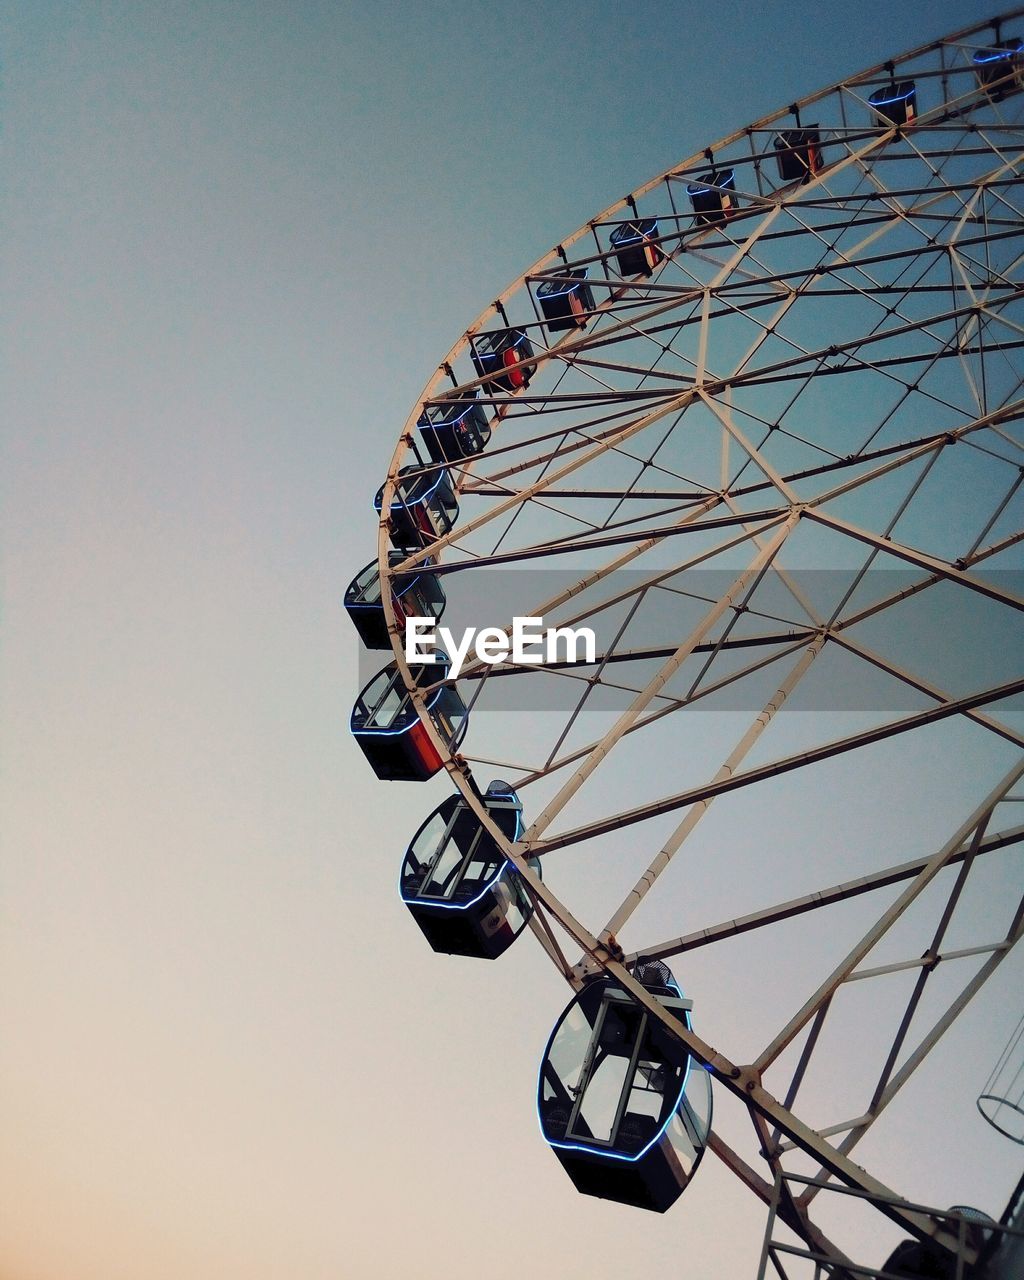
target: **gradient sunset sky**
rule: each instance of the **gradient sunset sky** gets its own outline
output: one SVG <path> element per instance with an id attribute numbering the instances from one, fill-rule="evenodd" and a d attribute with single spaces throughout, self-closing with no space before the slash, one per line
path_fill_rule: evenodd
<path id="1" fill-rule="evenodd" d="M 355 636 L 339 604 L 348 579 L 376 553 L 372 501 L 405 418 L 439 359 L 487 302 L 561 236 L 665 166 L 765 113 L 848 73 L 993 12 L 974 0 L 690 4 L 663 0 L 515 3 L 34 2 L 2 7 L 5 79 L 7 403 L 3 473 L 3 842 L 0 965 L 0 1280 L 354 1280 L 414 1276 L 435 1280 L 753 1275 L 763 1230 L 763 1211 L 712 1158 L 664 1219 L 577 1195 L 539 1136 L 534 1109 L 537 1060 L 569 992 L 529 937 L 494 966 L 431 955 L 397 898 L 396 879 L 405 843 L 448 787 L 379 785 L 346 731 L 357 684 Z M 977 1119 L 972 1101 L 1011 1030 L 1020 959 L 1006 964 L 910 1100 L 937 1117 L 906 1194 L 936 1203 L 973 1202 L 998 1215 L 1019 1172 L 1018 1154 Z M 743 852 L 767 902 L 843 877 L 807 864 L 830 809 L 802 780 L 781 786 L 774 814 L 735 808 L 735 826 L 796 814 L 793 864 L 764 867 L 756 840 Z M 943 809 L 915 812 L 881 776 L 877 840 L 913 830 L 879 865 L 931 851 L 972 808 L 996 748 L 966 765 Z M 786 1012 L 806 995 L 818 929 L 856 929 L 843 912 L 782 950 L 776 996 Z M 763 958 L 744 942 L 722 970 L 693 970 L 696 1006 L 723 1010 Z M 910 1112 L 869 1155 L 884 1175 L 913 1131 Z M 708 902 L 711 920 L 761 903 Z"/>

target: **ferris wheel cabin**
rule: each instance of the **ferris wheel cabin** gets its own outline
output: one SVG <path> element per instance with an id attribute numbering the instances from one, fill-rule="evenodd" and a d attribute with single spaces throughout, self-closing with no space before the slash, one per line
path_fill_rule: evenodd
<path id="1" fill-rule="evenodd" d="M 376 559 L 360 571 L 345 590 L 344 606 L 356 629 L 364 646 L 369 649 L 387 649 L 391 648 L 382 598 L 378 564 Z M 439 576 L 426 572 L 414 572 L 398 579 L 392 592 L 392 603 L 398 625 L 403 629 L 406 617 L 429 617 L 436 620 L 442 616 L 446 603 L 446 598 Z M 405 557 L 402 551 L 390 551 L 389 560 L 393 567 Z M 429 560 L 424 562 L 424 567 L 430 564 Z"/>
<path id="2" fill-rule="evenodd" d="M 538 1080 L 538 1107 L 542 1133 L 579 1192 L 659 1212 L 667 1211 L 687 1186 L 703 1154 L 711 1127 L 711 1076 L 691 1058 L 684 1045 L 613 980 L 605 977 L 588 982 L 565 1010 L 548 1041 Z M 684 999 L 669 969 L 658 960 L 639 960 L 633 975 L 666 1010 L 690 1028 L 690 1001 Z"/>
<path id="3" fill-rule="evenodd" d="M 472 360 L 478 376 L 489 379 L 485 384 L 486 391 L 492 394 L 499 390 L 513 392 L 527 387 L 536 369 L 536 364 L 527 363 L 535 353 L 526 332 L 515 327 L 473 335 L 470 341 Z"/>
<path id="4" fill-rule="evenodd" d="M 616 254 L 619 273 L 624 276 L 651 275 L 655 266 L 664 260 L 664 254 L 655 241 L 658 230 L 658 219 L 648 218 L 625 222 L 611 232 L 610 240 L 611 248 Z"/>
<path id="5" fill-rule="evenodd" d="M 960 1269 L 955 1254 L 932 1241 L 908 1239 L 901 1242 L 889 1256 L 883 1266 L 884 1272 L 911 1280 L 958 1280 L 976 1275 L 974 1268 Z M 952 1234 L 958 1234 L 962 1228 L 965 1244 L 982 1254 L 994 1236 L 992 1228 L 997 1226 L 991 1216 L 970 1206 L 958 1205 L 948 1210 L 949 1219 L 944 1224 Z M 957 1219 L 963 1219 L 962 1225 Z"/>
<path id="6" fill-rule="evenodd" d="M 726 222 L 736 211 L 734 170 L 710 171 L 696 181 L 687 185 L 687 192 L 693 208 L 695 224 L 699 226 L 717 226 Z"/>
<path id="7" fill-rule="evenodd" d="M 917 117 L 916 100 L 916 86 L 914 81 L 904 81 L 891 83 L 871 93 L 868 100 L 874 111 L 876 125 L 886 128 L 912 124 Z"/>
<path id="8" fill-rule="evenodd" d="M 462 796 L 450 796 L 427 818 L 409 845 L 401 870 L 400 889 L 402 899 L 435 952 L 495 959 L 518 938 L 534 910 L 520 876 Z M 501 832 L 513 843 L 522 833 L 522 806 L 519 797 L 506 782 L 494 780 L 482 799 L 489 815 Z M 530 863 L 539 874 L 539 859 Z"/>
<path id="9" fill-rule="evenodd" d="M 796 128 L 781 131 L 775 136 L 773 144 L 776 155 L 780 177 L 783 182 L 806 182 L 821 170 L 823 164 L 819 131 L 815 128 Z"/>
<path id="10" fill-rule="evenodd" d="M 976 50 L 972 58 L 979 84 L 994 102 L 1004 97 L 1019 90 L 1024 72 L 1024 42 L 1019 38 L 1014 37 L 999 42 L 990 48 Z"/>
<path id="11" fill-rule="evenodd" d="M 478 391 L 461 394 L 453 403 L 427 407 L 417 423 L 431 459 L 436 462 L 455 462 L 482 452 L 490 438 L 491 430 L 485 409 L 477 400 Z"/>
<path id="12" fill-rule="evenodd" d="M 378 777 L 384 780 L 427 780 L 442 768 L 443 760 L 419 716 L 396 663 L 391 663 L 379 672 L 363 689 L 351 713 L 350 729 Z M 455 688 L 442 686 L 431 691 L 428 698 L 427 713 L 445 745 L 452 750 L 458 739 L 467 714 L 465 705 Z M 410 668 L 416 687 L 427 688 L 446 678 L 450 665 L 448 657 L 441 651 L 435 651 L 435 662 L 411 664 Z"/>
<path id="13" fill-rule="evenodd" d="M 549 331 L 553 332 L 585 327 L 590 313 L 594 307 L 592 290 L 587 282 L 588 271 L 586 267 L 573 269 L 565 267 L 540 283 L 535 294 Z"/>
<path id="14" fill-rule="evenodd" d="M 409 551 L 428 546 L 453 528 L 458 517 L 459 506 L 447 470 L 442 467 L 427 469 L 415 466 L 405 466 L 399 470 L 396 491 L 390 508 L 389 531 L 392 544 L 398 550 Z M 378 513 L 382 510 L 384 485 L 375 494 L 374 506 Z"/>

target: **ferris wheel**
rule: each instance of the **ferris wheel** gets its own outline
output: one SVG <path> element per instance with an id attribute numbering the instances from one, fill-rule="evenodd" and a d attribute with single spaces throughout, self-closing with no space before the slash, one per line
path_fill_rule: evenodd
<path id="1" fill-rule="evenodd" d="M 455 790 L 410 836 L 400 883 L 409 912 L 434 949 L 496 959 L 528 928 L 574 991 L 538 1061 L 541 1132 L 579 1191 L 664 1212 L 712 1150 L 834 1276 L 852 1261 L 815 1218 L 821 1191 L 838 1185 L 882 1211 L 950 1271 L 995 1248 L 964 1214 L 935 1215 L 851 1158 L 1024 932 L 1019 870 L 1005 872 L 1024 834 L 1016 802 L 1024 798 L 1021 544 L 1024 539 L 1024 9 L 900 54 L 736 131 L 661 173 L 569 234 L 494 300 L 448 351 L 408 417 L 378 496 L 378 555 L 350 584 L 345 603 L 369 652 L 382 651 L 352 713 L 352 732 L 382 780 L 422 780 L 446 770 Z M 704 955 L 759 938 L 759 965 L 778 965 L 779 927 L 789 922 L 844 940 L 835 955 L 809 946 L 799 961 L 805 999 L 777 1008 L 756 1054 L 708 1030 L 690 970 Z M 822 1093 L 805 1112 L 804 1094 L 851 987 L 873 988 L 899 973 L 909 977 L 850 1077 L 855 1110 L 822 1119 Z M 488 627 L 486 648 L 406 653 L 408 619 Z M 712 1128 L 712 1096 L 748 1114 L 754 1149 L 744 1152 Z M 934 846 L 920 850 L 910 828 L 955 799 L 961 808 Z M 512 648 L 518 619 L 548 622 L 546 658 Z M 836 816 L 815 846 L 783 826 L 798 811 Z M 741 882 L 765 893 L 758 906 L 711 914 Z M 704 833 L 720 814 L 724 836 L 747 844 L 746 860 L 710 845 Z M 961 961 L 973 966 L 951 992 L 934 981 Z M 911 925 L 924 934 L 924 952 L 898 953 Z M 855 936 L 845 934 L 853 901 L 863 910 Z M 783 1256 L 766 1242 L 764 1258 L 785 1275 Z M 883 810 L 892 821 L 884 840 L 873 825 Z M 803 886 L 772 899 L 772 884 Z M 586 630 L 593 650 L 570 650 Z"/>

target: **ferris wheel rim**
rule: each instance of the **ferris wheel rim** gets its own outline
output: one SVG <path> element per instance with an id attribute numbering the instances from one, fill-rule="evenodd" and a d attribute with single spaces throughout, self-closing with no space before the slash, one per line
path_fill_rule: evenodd
<path id="1" fill-rule="evenodd" d="M 427 382 L 405 424 L 383 485 L 378 541 L 378 561 L 382 587 L 411 565 L 420 565 L 427 554 L 439 560 L 460 530 L 434 548 L 417 550 L 396 567 L 391 564 L 387 515 L 396 496 L 399 472 L 411 446 L 423 407 L 438 399 L 437 388 L 449 373 L 458 390 L 484 387 L 485 376 L 458 383 L 451 371 L 454 361 L 466 353 L 474 336 L 488 323 L 504 316 L 503 306 L 538 275 L 548 274 L 561 263 L 571 269 L 565 251 L 672 176 L 687 176 L 687 170 L 706 164 L 709 153 L 721 150 L 833 94 L 860 86 L 885 70 L 893 78 L 893 69 L 919 56 L 992 28 L 993 18 L 963 28 L 844 79 L 789 106 L 773 112 L 666 170 L 608 207 L 538 259 L 485 308 L 452 347 Z M 612 931 L 592 934 L 530 869 L 525 857 L 491 821 L 469 765 L 449 743 L 445 743 L 424 708 L 424 695 L 410 676 L 389 591 L 383 589 L 382 599 L 395 661 L 422 722 L 458 792 L 528 885 L 535 904 L 545 909 L 530 922 L 546 951 L 571 985 L 578 986 L 590 966 L 616 979 L 643 1005 L 643 990 L 631 978 L 628 965 L 640 952 L 624 956 Z M 760 1085 L 734 1066 L 693 1036 L 688 1047 L 731 1088 L 754 1094 Z M 562 356 L 593 347 L 592 335 L 569 332 L 546 349 L 545 359 L 555 350 Z M 572 965 L 561 950 L 546 917 L 581 947 L 586 961 Z M 1024 416 L 1024 399 L 999 408 L 1009 422 Z M 474 459 L 460 462 L 458 484 L 472 471 Z M 880 144 L 876 132 L 860 131 L 872 150 Z M 1001 22 L 1024 15 L 1023 7 L 998 15 Z M 920 128 L 928 128 L 928 113 L 922 114 Z M 768 212 L 774 202 L 766 200 L 760 214 Z M 610 290 L 606 308 L 612 309 L 614 299 Z M 835 167 L 826 167 L 825 175 L 832 175 Z"/>
<path id="2" fill-rule="evenodd" d="M 512 281 L 476 317 L 448 351 L 422 389 L 404 425 L 390 462 L 386 482 L 392 489 L 385 490 L 383 512 L 393 496 L 393 485 L 407 442 L 412 439 L 422 406 L 430 400 L 432 391 L 446 375 L 446 366 L 466 350 L 470 339 L 490 320 L 499 315 L 498 304 L 506 303 L 531 276 L 542 274 L 548 266 L 563 260 L 558 251 L 568 249 L 586 236 L 596 224 L 613 218 L 615 214 L 656 187 L 670 175 L 705 164 L 708 151 L 715 152 L 754 132 L 766 130 L 773 124 L 816 103 L 843 88 L 860 84 L 869 78 L 942 45 L 963 40 L 970 36 L 991 29 L 993 25 L 1024 16 L 1024 6 L 1017 6 L 979 22 L 975 22 L 872 65 L 764 115 L 666 168 L 612 203 L 545 252 L 529 267 Z M 480 378 L 475 380 L 478 386 L 485 380 Z M 385 558 L 381 568 L 388 568 Z"/>
<path id="3" fill-rule="evenodd" d="M 543 254 L 503 290 L 494 301 L 487 305 L 454 343 L 422 389 L 401 431 L 382 490 L 381 517 L 378 527 L 378 564 L 382 584 L 394 577 L 386 515 L 395 497 L 399 470 L 413 440 L 423 406 L 431 401 L 433 391 L 449 372 L 453 361 L 468 348 L 472 338 L 488 323 L 501 316 L 500 307 L 535 276 L 565 259 L 564 252 L 592 231 L 597 224 L 610 219 L 670 177 L 707 164 L 707 156 L 744 137 L 762 130 L 844 89 L 861 85 L 885 71 L 891 80 L 899 65 L 945 45 L 960 42 L 1024 15 L 1024 6 L 1017 6 L 985 20 L 969 24 L 854 73 L 767 114 L 670 166 L 613 202 Z M 487 828 L 489 820 L 470 770 L 446 748 L 427 715 L 418 685 L 412 680 L 388 590 L 381 593 L 394 660 L 419 711 L 421 722 L 445 761 L 444 767 L 469 805 Z M 587 335 L 570 334 L 550 347 L 563 353 L 572 341 L 586 341 Z M 482 376 L 455 385 L 461 388 L 481 387 L 486 379 Z M 473 460 L 469 458 L 459 473 L 471 471 Z M 1019 412 L 1024 415 L 1024 399 L 1020 401 Z M 865 129 L 864 137 L 878 138 Z M 441 553 L 431 552 L 432 558 L 441 559 Z M 508 842 L 498 833 L 500 845 Z"/>

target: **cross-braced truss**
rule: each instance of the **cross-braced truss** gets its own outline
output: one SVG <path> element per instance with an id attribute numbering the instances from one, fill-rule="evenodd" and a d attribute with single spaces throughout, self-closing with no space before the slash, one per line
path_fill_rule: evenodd
<path id="1" fill-rule="evenodd" d="M 780 1280 L 898 1280 L 907 1274 L 904 1268 L 894 1271 L 847 1258 L 837 1259 L 834 1255 L 806 1245 L 797 1244 L 776 1229 L 779 1205 L 804 1189 L 803 1196 L 810 1190 L 871 1202 L 862 1192 L 822 1180 L 791 1174 L 777 1174 L 769 1211 L 757 1280 L 776 1277 Z M 965 1259 L 981 1234 L 984 1262 L 991 1265 L 986 1271 L 996 1280 L 1011 1276 L 1013 1265 L 1010 1254 L 1024 1233 L 1009 1221 L 987 1223 L 980 1232 L 976 1216 L 956 1209 L 939 1212 L 920 1205 L 914 1207 L 937 1218 L 957 1241 L 956 1259 L 950 1272 L 951 1280 L 967 1280 L 971 1270 Z"/>
<path id="2" fill-rule="evenodd" d="M 858 898 L 889 903 L 755 1056 L 741 1058 L 672 1028 L 750 1112 L 757 1154 L 750 1162 L 716 1136 L 712 1148 L 766 1202 L 789 1149 L 811 1156 L 824 1175 L 876 1197 L 883 1210 L 919 1234 L 943 1235 L 943 1225 L 901 1201 L 849 1157 L 952 1022 L 1009 952 L 1024 928 L 1024 902 L 1013 902 L 990 936 L 947 946 L 951 920 L 978 868 L 1021 841 L 1024 829 L 1003 817 L 1021 796 L 1024 455 L 1024 93 L 1016 57 L 994 79 L 978 57 L 1018 31 L 1019 11 L 899 56 L 742 129 L 655 178 L 563 240 L 493 302 L 446 355 L 408 420 L 389 470 L 382 510 L 395 502 L 399 469 L 429 465 L 417 441 L 420 414 L 476 392 L 493 429 L 487 450 L 451 466 L 462 510 L 452 531 L 395 564 L 383 519 L 378 558 L 384 582 L 413 570 L 437 573 L 470 622 L 510 626 L 515 614 L 598 632 L 594 664 L 466 666 L 456 682 L 472 715 L 460 753 L 451 756 L 424 709 L 430 692 L 412 682 L 389 590 L 382 592 L 397 663 L 452 779 L 520 871 L 537 904 L 532 930 L 571 984 L 601 965 L 668 1026 L 668 1018 L 628 973 L 637 955 L 681 956 Z M 795 771 L 813 788 L 816 766 L 900 739 L 911 795 L 936 752 L 975 752 L 993 767 L 973 812 L 938 850 L 903 861 L 866 849 L 856 876 L 729 920 L 662 941 L 636 933 L 632 918 L 719 797 L 769 790 Z M 827 1025 L 849 988 L 907 970 L 916 975 L 855 1113 L 813 1126 L 799 1116 L 800 1091 Z M 585 927 L 551 887 L 563 849 L 583 845 L 590 871 L 622 891 L 602 928 Z M 530 337 L 529 384 L 513 393 L 493 389 L 470 361 L 475 336 L 510 327 Z M 477 785 L 496 767 L 523 796 L 532 824 L 514 845 L 489 820 Z M 537 304 L 542 279 L 572 285 L 582 267 L 592 296 L 585 326 L 552 331 Z M 920 902 L 931 912 L 923 954 L 870 964 L 896 925 Z M 777 1213 L 814 1248 L 839 1254 L 810 1220 L 815 1184 L 777 1201 Z M 611 233 L 644 223 L 656 261 L 650 274 L 624 275 Z M 813 739 L 771 752 L 785 703 L 812 708 Z M 819 156 L 796 181 L 784 179 L 777 139 L 813 137 Z M 919 1025 L 934 973 L 968 965 L 968 979 Z M 734 731 L 711 765 L 701 750 L 705 712 L 719 709 Z M 916 111 L 902 124 L 871 103 L 911 83 Z M 690 184 L 729 198 L 709 221 L 691 207 Z M 544 883 L 525 862 L 529 854 L 553 872 Z"/>

